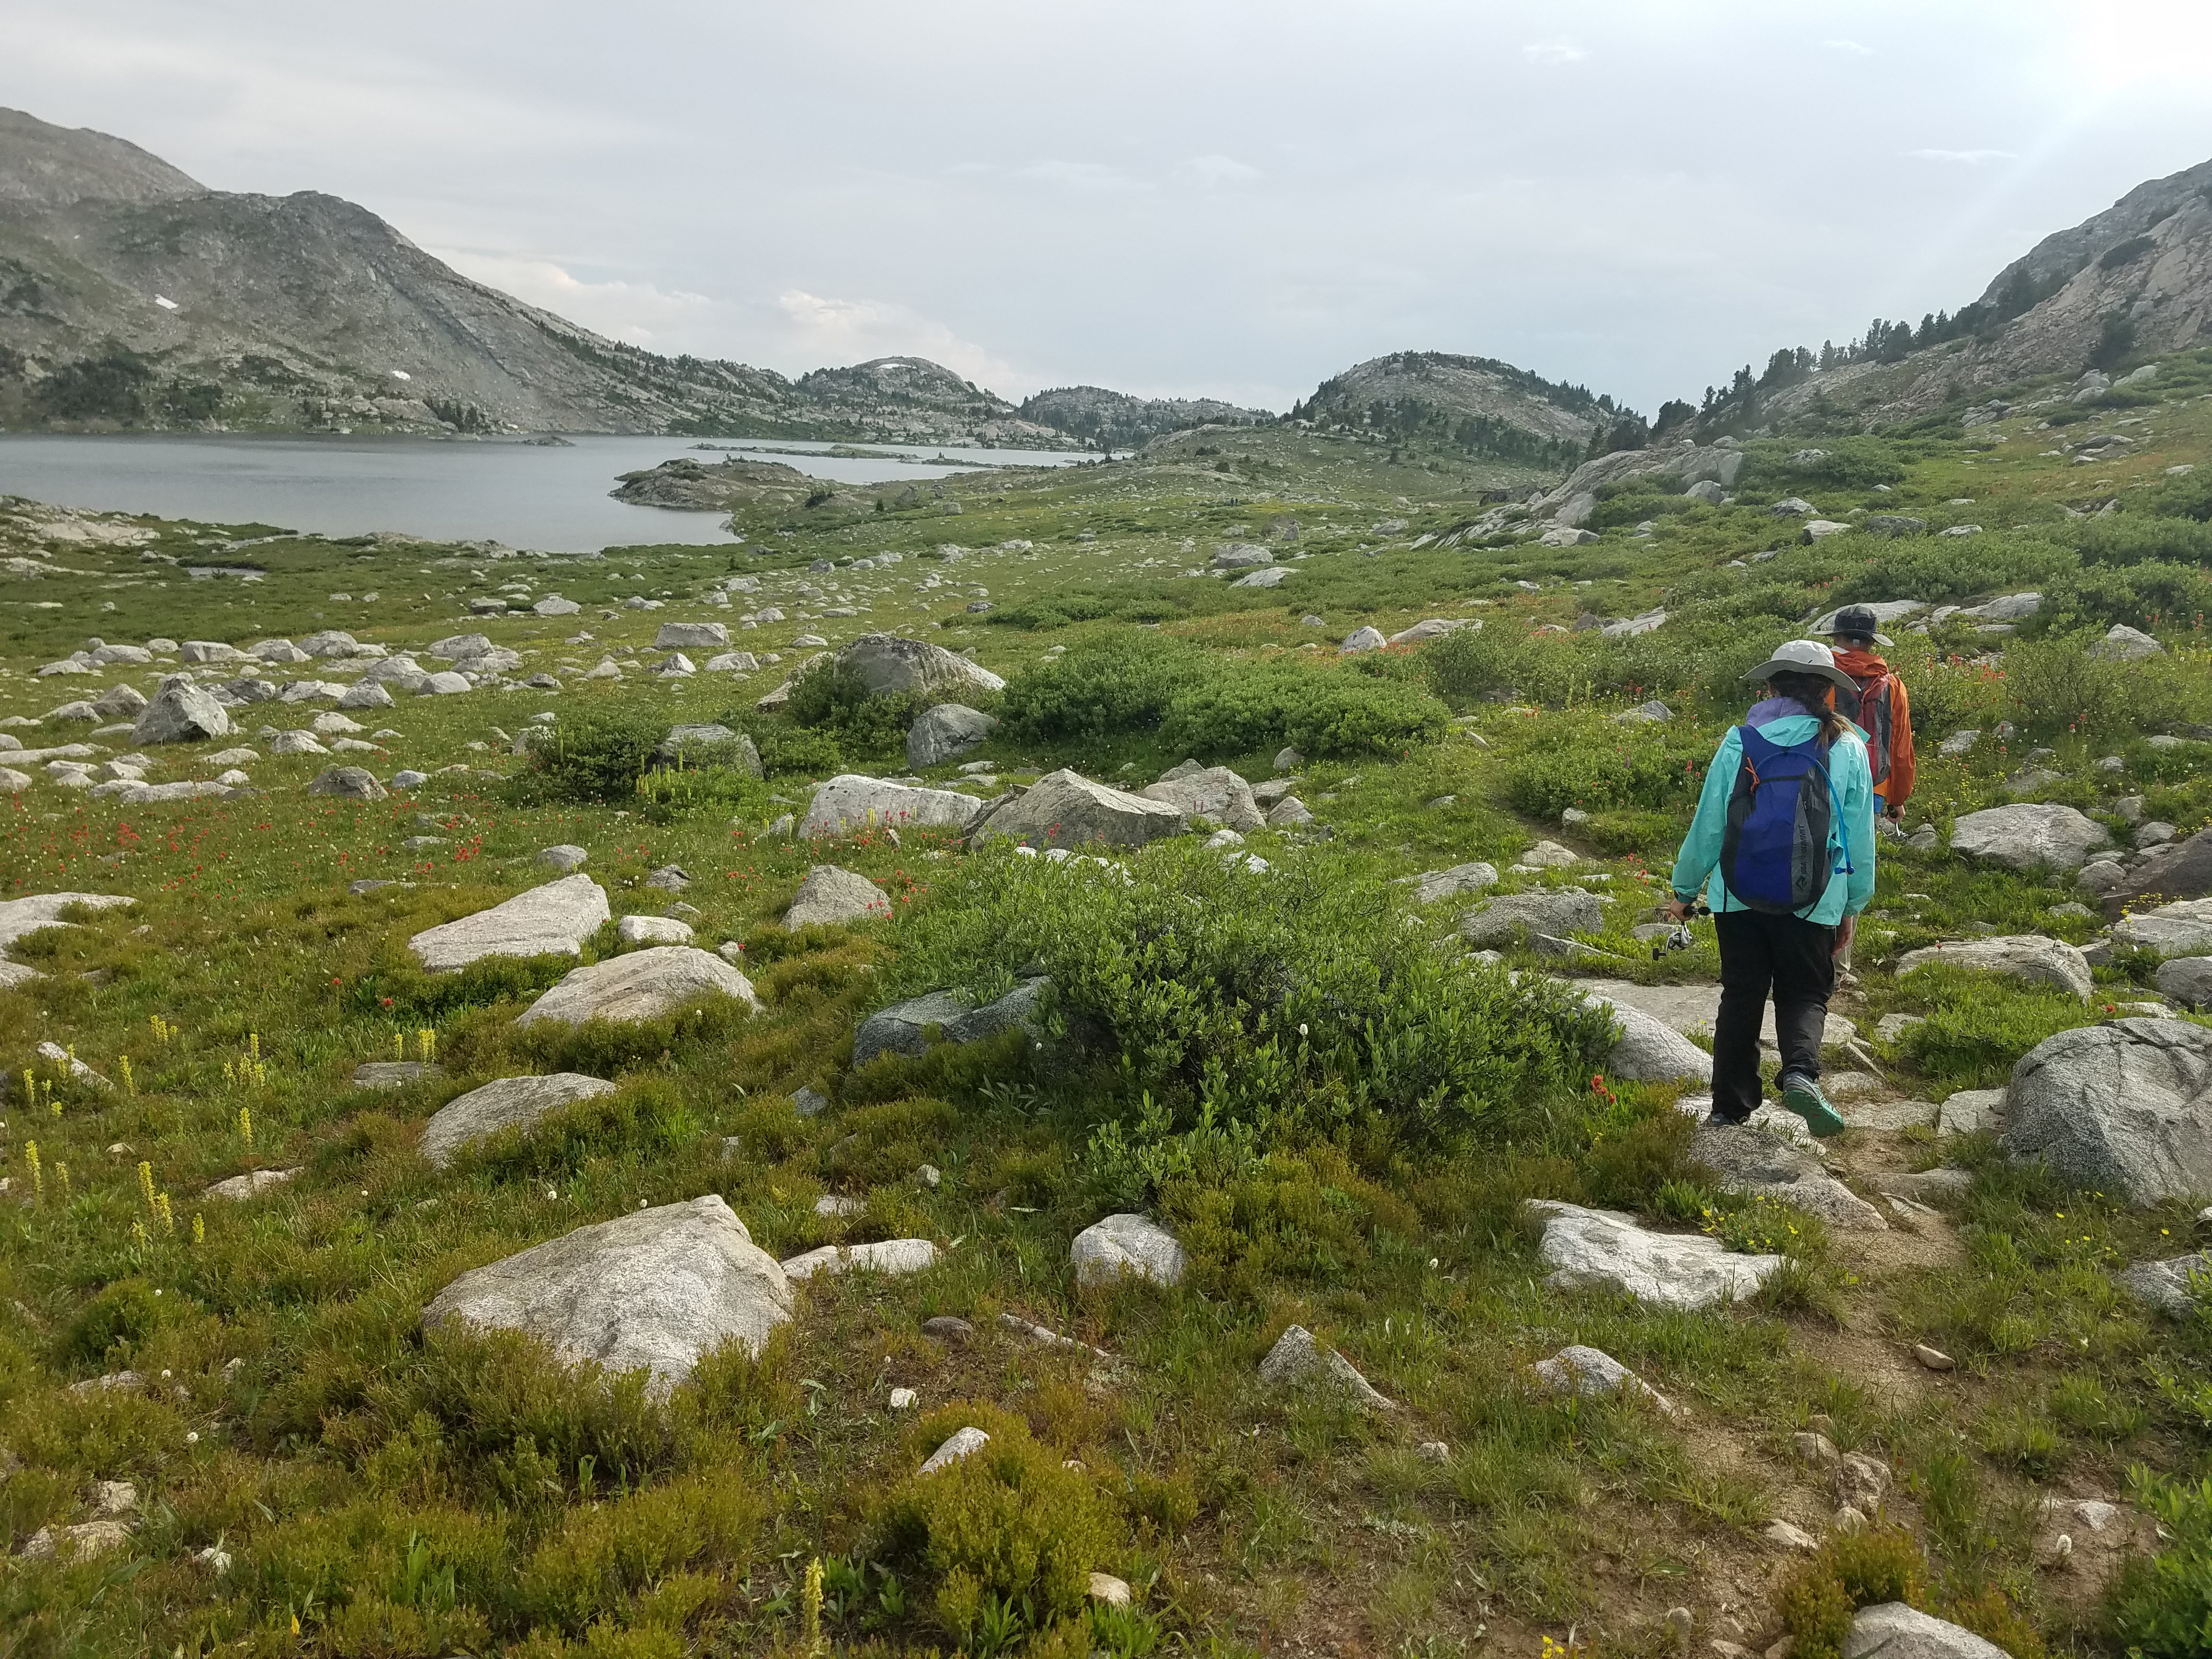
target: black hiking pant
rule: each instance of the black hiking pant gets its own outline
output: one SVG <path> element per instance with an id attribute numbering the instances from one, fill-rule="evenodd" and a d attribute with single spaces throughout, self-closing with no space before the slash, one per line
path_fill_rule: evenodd
<path id="1" fill-rule="evenodd" d="M 1714 915 L 1721 958 L 1722 993 L 1714 1030 L 1713 1119 L 1741 1122 L 1763 1102 L 1759 1074 L 1759 1034 L 1770 992 L 1775 1006 L 1777 1036 L 1784 1071 L 1817 1079 L 1826 1008 L 1833 987 L 1835 927 L 1789 915 L 1734 909 Z"/>

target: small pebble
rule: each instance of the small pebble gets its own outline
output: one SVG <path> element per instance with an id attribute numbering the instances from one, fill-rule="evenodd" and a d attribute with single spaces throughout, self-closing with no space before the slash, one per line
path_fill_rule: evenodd
<path id="1" fill-rule="evenodd" d="M 1925 1368 L 1932 1371 L 1944 1372 L 1954 1369 L 1955 1362 L 1947 1354 L 1926 1344 L 1916 1344 L 1912 1350 L 1914 1358 Z"/>
<path id="2" fill-rule="evenodd" d="M 1678 1606 L 1668 1610 L 1664 1616 L 1664 1624 L 1680 1640 L 1687 1641 L 1694 1626 L 1694 1617 L 1689 1607 Z"/>
<path id="3" fill-rule="evenodd" d="M 891 1408 L 895 1410 L 903 1410 L 910 1408 L 915 1405 L 918 1396 L 915 1391 L 910 1388 L 898 1387 L 890 1390 L 889 1399 Z"/>
<path id="4" fill-rule="evenodd" d="M 1417 1456 L 1423 1461 L 1436 1463 L 1446 1463 L 1449 1462 L 1451 1455 L 1449 1444 L 1442 1441 L 1422 1442 L 1417 1448 Z"/>

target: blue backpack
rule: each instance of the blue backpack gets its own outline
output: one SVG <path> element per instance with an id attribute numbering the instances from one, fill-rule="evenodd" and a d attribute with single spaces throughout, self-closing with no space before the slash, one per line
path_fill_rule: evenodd
<path id="1" fill-rule="evenodd" d="M 1730 893 L 1750 909 L 1770 914 L 1799 914 L 1819 902 L 1834 874 L 1850 872 L 1848 830 L 1844 830 L 1841 862 L 1832 862 L 1828 845 L 1831 825 L 1841 826 L 1841 802 L 1825 763 L 1826 746 L 1819 734 L 1794 747 L 1772 743 L 1747 724 L 1738 730 L 1742 757 L 1729 801 L 1721 854 L 1722 874 Z"/>

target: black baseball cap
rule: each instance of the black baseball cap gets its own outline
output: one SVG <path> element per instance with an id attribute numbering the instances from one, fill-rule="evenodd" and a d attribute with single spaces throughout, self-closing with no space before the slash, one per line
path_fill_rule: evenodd
<path id="1" fill-rule="evenodd" d="M 1841 608 L 1836 614 L 1828 632 L 1831 636 L 1843 635 L 1872 637 L 1878 634 L 1879 622 L 1873 610 L 1864 605 L 1850 605 Z"/>

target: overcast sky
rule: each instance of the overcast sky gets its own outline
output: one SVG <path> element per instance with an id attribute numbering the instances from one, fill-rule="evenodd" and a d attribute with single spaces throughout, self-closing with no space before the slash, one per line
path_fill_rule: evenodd
<path id="1" fill-rule="evenodd" d="M 2212 157 L 2212 4 L 2204 0 L 380 0 L 372 7 L 268 0 L 0 0 L 0 103 L 130 138 L 221 190 L 332 192 L 364 204 L 463 270 L 626 341 L 796 371 L 901 352 L 930 356 L 1008 396 L 1070 382 L 1284 406 L 1352 362 L 1407 347 L 1496 356 L 1652 410 L 1772 350 L 1964 302 L 2042 234 L 2087 217 L 2139 182 Z"/>

